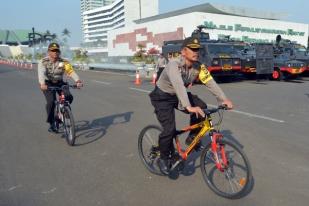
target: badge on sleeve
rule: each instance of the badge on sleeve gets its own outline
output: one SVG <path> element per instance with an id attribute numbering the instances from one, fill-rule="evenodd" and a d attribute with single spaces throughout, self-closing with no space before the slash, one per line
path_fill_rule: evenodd
<path id="1" fill-rule="evenodd" d="M 71 64 L 67 62 L 64 62 L 64 66 L 65 72 L 69 75 L 74 72 L 74 70 Z"/>
<path id="2" fill-rule="evenodd" d="M 210 73 L 207 69 L 205 65 L 203 64 L 200 65 L 199 80 L 204 84 L 206 84 L 209 80 L 213 79 Z"/>

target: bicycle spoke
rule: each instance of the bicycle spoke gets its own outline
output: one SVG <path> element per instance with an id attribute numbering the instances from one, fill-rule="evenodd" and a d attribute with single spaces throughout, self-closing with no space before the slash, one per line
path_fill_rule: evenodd
<path id="1" fill-rule="evenodd" d="M 220 145 L 224 147 L 224 152 L 226 159 L 226 163 L 224 163 L 221 151 L 215 154 L 214 154 L 209 145 L 203 153 L 201 159 L 201 167 L 204 179 L 206 180 L 206 182 L 215 193 L 221 196 L 230 198 L 237 197 L 241 196 L 246 187 L 248 183 L 248 179 L 251 173 L 247 160 L 244 156 L 241 149 L 234 144 L 230 142 L 223 141 Z M 220 166 L 218 168 L 218 162 Z"/>
<path id="2" fill-rule="evenodd" d="M 152 125 L 149 126 L 144 128 L 141 132 L 139 136 L 138 144 L 140 159 L 141 157 L 142 161 L 148 170 L 153 173 L 158 175 L 162 175 L 162 174 L 158 167 L 157 162 L 158 157 L 159 159 L 160 153 L 158 149 L 158 138 L 161 131 L 160 127 Z"/>
<path id="3" fill-rule="evenodd" d="M 148 137 L 146 138 L 145 139 L 149 145 L 155 145 L 156 143 L 154 141 L 152 136 L 147 132 L 146 134 L 145 132 L 145 137 Z"/>

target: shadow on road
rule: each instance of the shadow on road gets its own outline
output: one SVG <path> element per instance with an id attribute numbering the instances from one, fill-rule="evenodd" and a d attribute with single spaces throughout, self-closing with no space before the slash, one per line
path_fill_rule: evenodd
<path id="1" fill-rule="evenodd" d="M 111 125 L 122 124 L 129 122 L 133 113 L 134 112 L 127 112 L 125 113 L 117 114 L 104 117 L 89 121 L 83 120 L 85 121 L 80 121 L 76 122 L 75 131 L 76 129 L 76 141 L 75 146 L 79 146 L 88 144 L 96 141 L 103 137 L 106 134 L 107 130 Z"/>

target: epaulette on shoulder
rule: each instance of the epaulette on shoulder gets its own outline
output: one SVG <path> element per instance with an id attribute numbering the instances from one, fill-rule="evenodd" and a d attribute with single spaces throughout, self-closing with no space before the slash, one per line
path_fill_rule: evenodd
<path id="1" fill-rule="evenodd" d="M 70 63 L 69 60 L 65 59 L 63 59 L 64 64 L 69 64 Z"/>
<path id="2" fill-rule="evenodd" d="M 46 56 L 47 57 L 42 58 L 42 62 L 47 61 L 50 59 Z"/>

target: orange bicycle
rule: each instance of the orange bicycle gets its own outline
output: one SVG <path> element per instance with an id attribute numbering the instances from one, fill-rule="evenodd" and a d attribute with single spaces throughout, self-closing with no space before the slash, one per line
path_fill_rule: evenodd
<path id="1" fill-rule="evenodd" d="M 230 199 L 235 199 L 244 197 L 253 180 L 251 167 L 248 159 L 242 148 L 234 142 L 224 137 L 215 126 L 219 126 L 223 119 L 223 111 L 227 109 L 224 105 L 217 108 L 209 109 L 204 109 L 205 117 L 201 122 L 176 131 L 175 141 L 176 157 L 172 157 L 171 167 L 170 171 L 182 170 L 181 166 L 188 158 L 201 139 L 205 137 L 207 133 L 210 141 L 202 150 L 200 154 L 200 166 L 203 177 L 210 189 L 218 195 Z M 138 140 L 138 147 L 139 155 L 143 163 L 150 172 L 159 175 L 163 175 L 158 166 L 157 161 L 160 157 L 160 153 L 158 145 L 159 135 L 162 131 L 162 128 L 156 125 L 148 125 L 140 132 Z M 183 149 L 179 139 L 179 135 L 191 131 L 189 130 L 200 128 L 200 132 L 195 137 L 190 145 Z M 219 115 L 219 119 L 217 123 L 213 125 L 211 114 L 218 113 Z"/>

